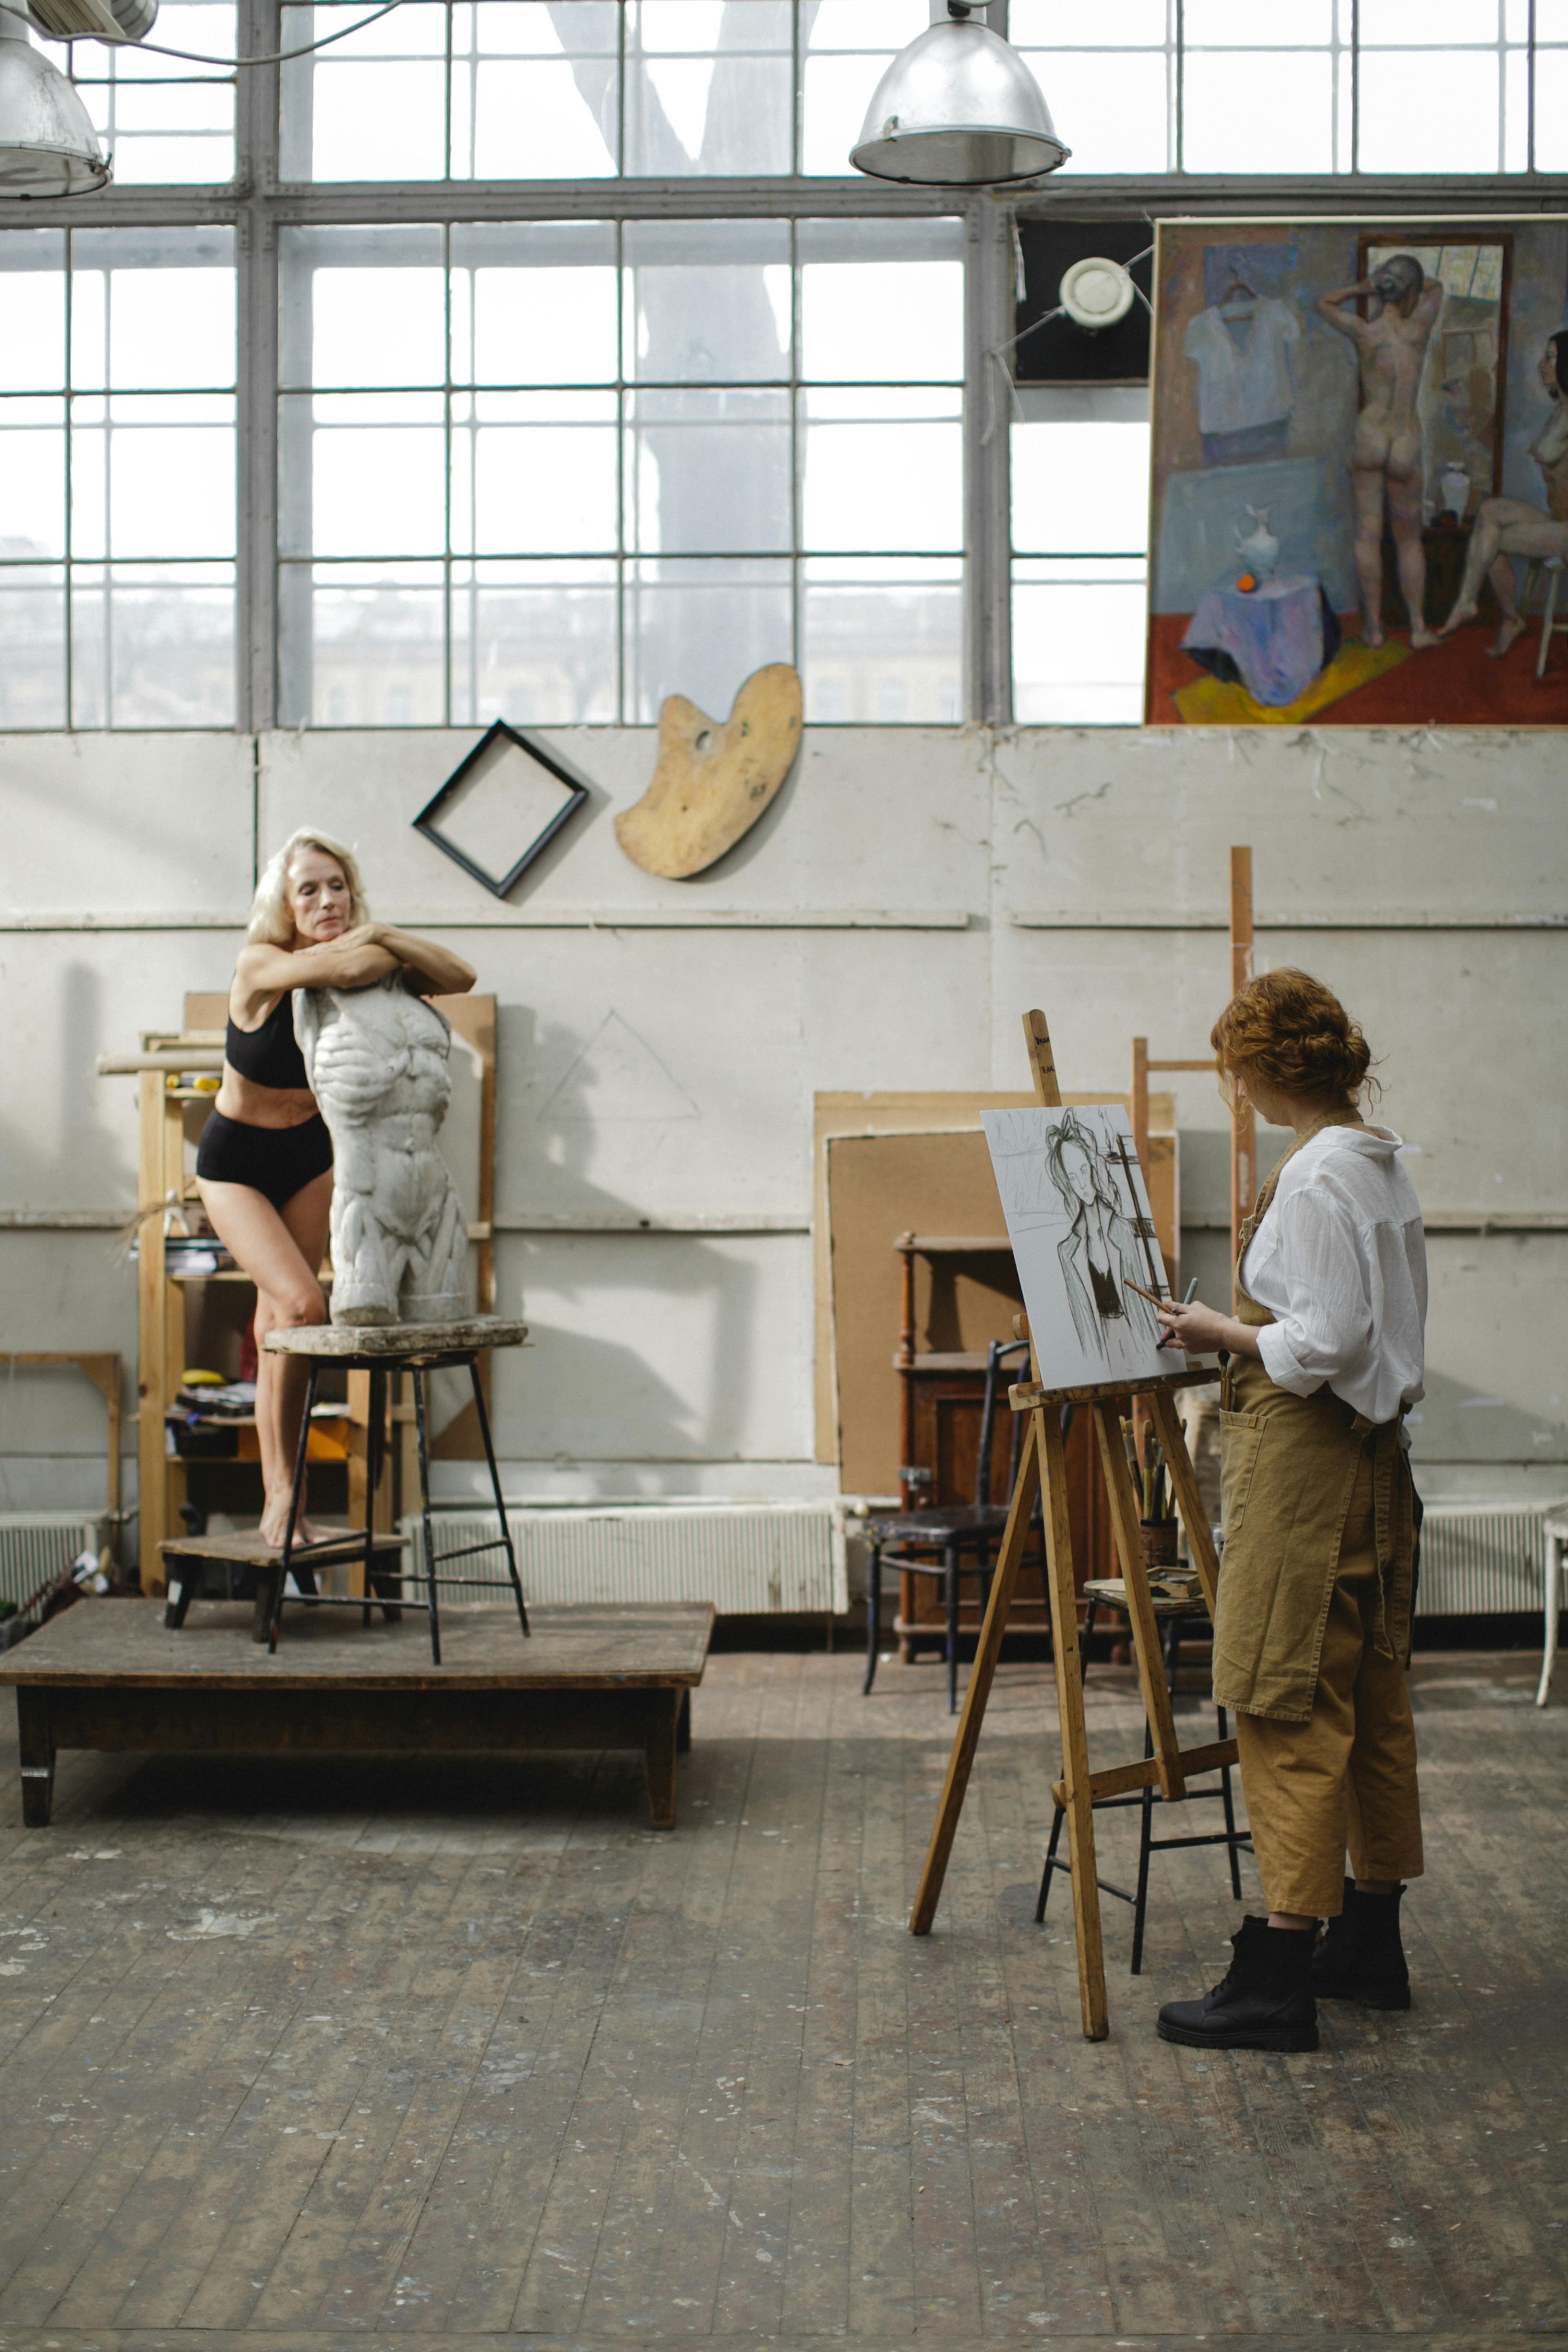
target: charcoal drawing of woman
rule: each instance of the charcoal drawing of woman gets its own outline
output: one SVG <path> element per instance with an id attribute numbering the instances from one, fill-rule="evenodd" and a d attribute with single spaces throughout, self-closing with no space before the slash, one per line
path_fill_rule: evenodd
<path id="1" fill-rule="evenodd" d="M 1159 1329 L 1152 1308 L 1128 1283 L 1149 1282 L 1146 1271 L 1142 1273 L 1135 1228 L 1121 1206 L 1113 1173 L 1094 1132 L 1068 1113 L 1056 1128 L 1047 1152 L 1047 1169 L 1072 1221 L 1057 1252 L 1074 1325 L 1083 1350 L 1111 1363 L 1124 1354 L 1140 1358 L 1158 1340 Z"/>

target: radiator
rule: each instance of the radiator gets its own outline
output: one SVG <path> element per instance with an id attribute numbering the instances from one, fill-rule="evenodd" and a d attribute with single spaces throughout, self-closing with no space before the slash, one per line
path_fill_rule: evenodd
<path id="1" fill-rule="evenodd" d="M 711 1600 L 720 1614 L 844 1612 L 848 1607 L 844 1507 L 836 1501 L 710 1503 L 696 1501 L 507 1507 L 526 1600 L 550 1603 L 618 1603 Z M 495 1512 L 444 1507 L 431 1513 L 437 1569 L 445 1554 L 498 1531 Z M 462 1562 L 460 1571 L 506 1587 L 505 1557 L 500 1552 Z M 415 1564 L 423 1569 L 423 1528 L 417 1516 L 404 1518 L 401 1531 L 413 1541 Z M 451 1590 L 453 1601 L 487 1597 Z"/>
<path id="2" fill-rule="evenodd" d="M 1420 1571 L 1416 1615 L 1462 1615 L 1537 1612 L 1542 1607 L 1544 1568 L 1543 1520 L 1552 1503 L 1531 1506 L 1497 1502 L 1452 1500 L 1427 1504 L 1420 1536 Z"/>
<path id="3" fill-rule="evenodd" d="M 85 1549 L 98 1557 L 111 1539 L 109 1516 L 78 1512 L 0 1513 L 0 1596 L 20 1606 L 36 1591 L 70 1568 Z"/>

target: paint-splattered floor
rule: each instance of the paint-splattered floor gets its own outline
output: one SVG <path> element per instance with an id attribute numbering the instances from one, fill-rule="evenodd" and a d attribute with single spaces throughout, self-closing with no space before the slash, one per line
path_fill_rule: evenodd
<path id="1" fill-rule="evenodd" d="M 1405 1900 L 1417 2004 L 1407 2017 L 1326 2009 L 1316 2055 L 1208 2057 L 1156 2040 L 1155 2007 L 1219 1974 L 1236 1911 L 1218 1854 L 1157 1857 L 1144 1976 L 1125 1974 L 1129 1915 L 1107 1903 L 1112 2038 L 1083 2042 L 1064 1889 L 1044 1931 L 1032 1923 L 1051 1780 L 1049 1665 L 1004 1664 L 935 1934 L 917 1942 L 904 1927 L 950 1740 L 938 1665 L 884 1666 L 868 1702 L 853 1655 L 731 1653 L 710 1661 L 673 1835 L 649 1833 L 637 1759 L 326 1767 L 63 1756 L 52 1829 L 21 1828 L 14 1759 L 1 1759 L 0 2352 L 185 2346 L 261 2336 L 288 2352 L 392 2337 L 698 2342 L 711 2352 L 823 2336 L 982 2341 L 1357 2345 L 1392 2332 L 1460 2347 L 1568 2330 L 1568 2004 L 1564 2000 L 1568 1700 L 1538 1713 L 1528 1655 L 1417 1660 L 1429 1875 Z M 1130 1675 L 1097 1666 L 1089 1701 L 1097 1761 L 1138 1752 Z M 1124 1877 L 1136 1814 L 1104 1822 L 1101 1866 Z"/>

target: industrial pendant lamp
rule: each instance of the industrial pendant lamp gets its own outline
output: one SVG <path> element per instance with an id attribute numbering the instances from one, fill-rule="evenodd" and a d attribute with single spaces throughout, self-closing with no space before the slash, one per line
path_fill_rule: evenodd
<path id="1" fill-rule="evenodd" d="M 977 17 L 987 0 L 940 0 L 941 15 L 891 64 L 877 87 L 850 162 L 863 173 L 929 186 L 990 184 L 1030 179 L 1060 167 L 1071 152 L 1058 139 L 1039 87 L 1021 57 Z"/>
<path id="2" fill-rule="evenodd" d="M 106 186 L 111 175 L 86 108 L 68 79 L 29 43 L 25 19 L 10 8 L 0 8 L 0 194 L 67 196 Z"/>

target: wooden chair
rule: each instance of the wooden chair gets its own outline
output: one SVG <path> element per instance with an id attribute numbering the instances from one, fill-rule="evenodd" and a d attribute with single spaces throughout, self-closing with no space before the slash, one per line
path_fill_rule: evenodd
<path id="1" fill-rule="evenodd" d="M 885 1559 L 901 1572 L 943 1580 L 946 1618 L 945 1643 L 949 1713 L 957 1713 L 957 1665 L 960 1578 L 970 1574 L 979 1579 L 982 1610 L 989 1596 L 992 1553 L 1006 1525 L 1008 1506 L 989 1501 L 993 1444 L 1003 1363 L 1013 1357 L 1024 1359 L 1023 1376 L 1027 1377 L 1028 1341 L 992 1342 L 988 1346 L 973 1504 L 951 1507 L 937 1506 L 869 1521 L 865 1530 L 869 1550 L 868 1582 L 868 1657 L 862 1695 L 869 1694 L 875 1679 L 881 1633 L 882 1567 Z M 1021 1444 L 1022 1420 L 1015 1414 L 1008 1483 L 1011 1493 Z"/>

